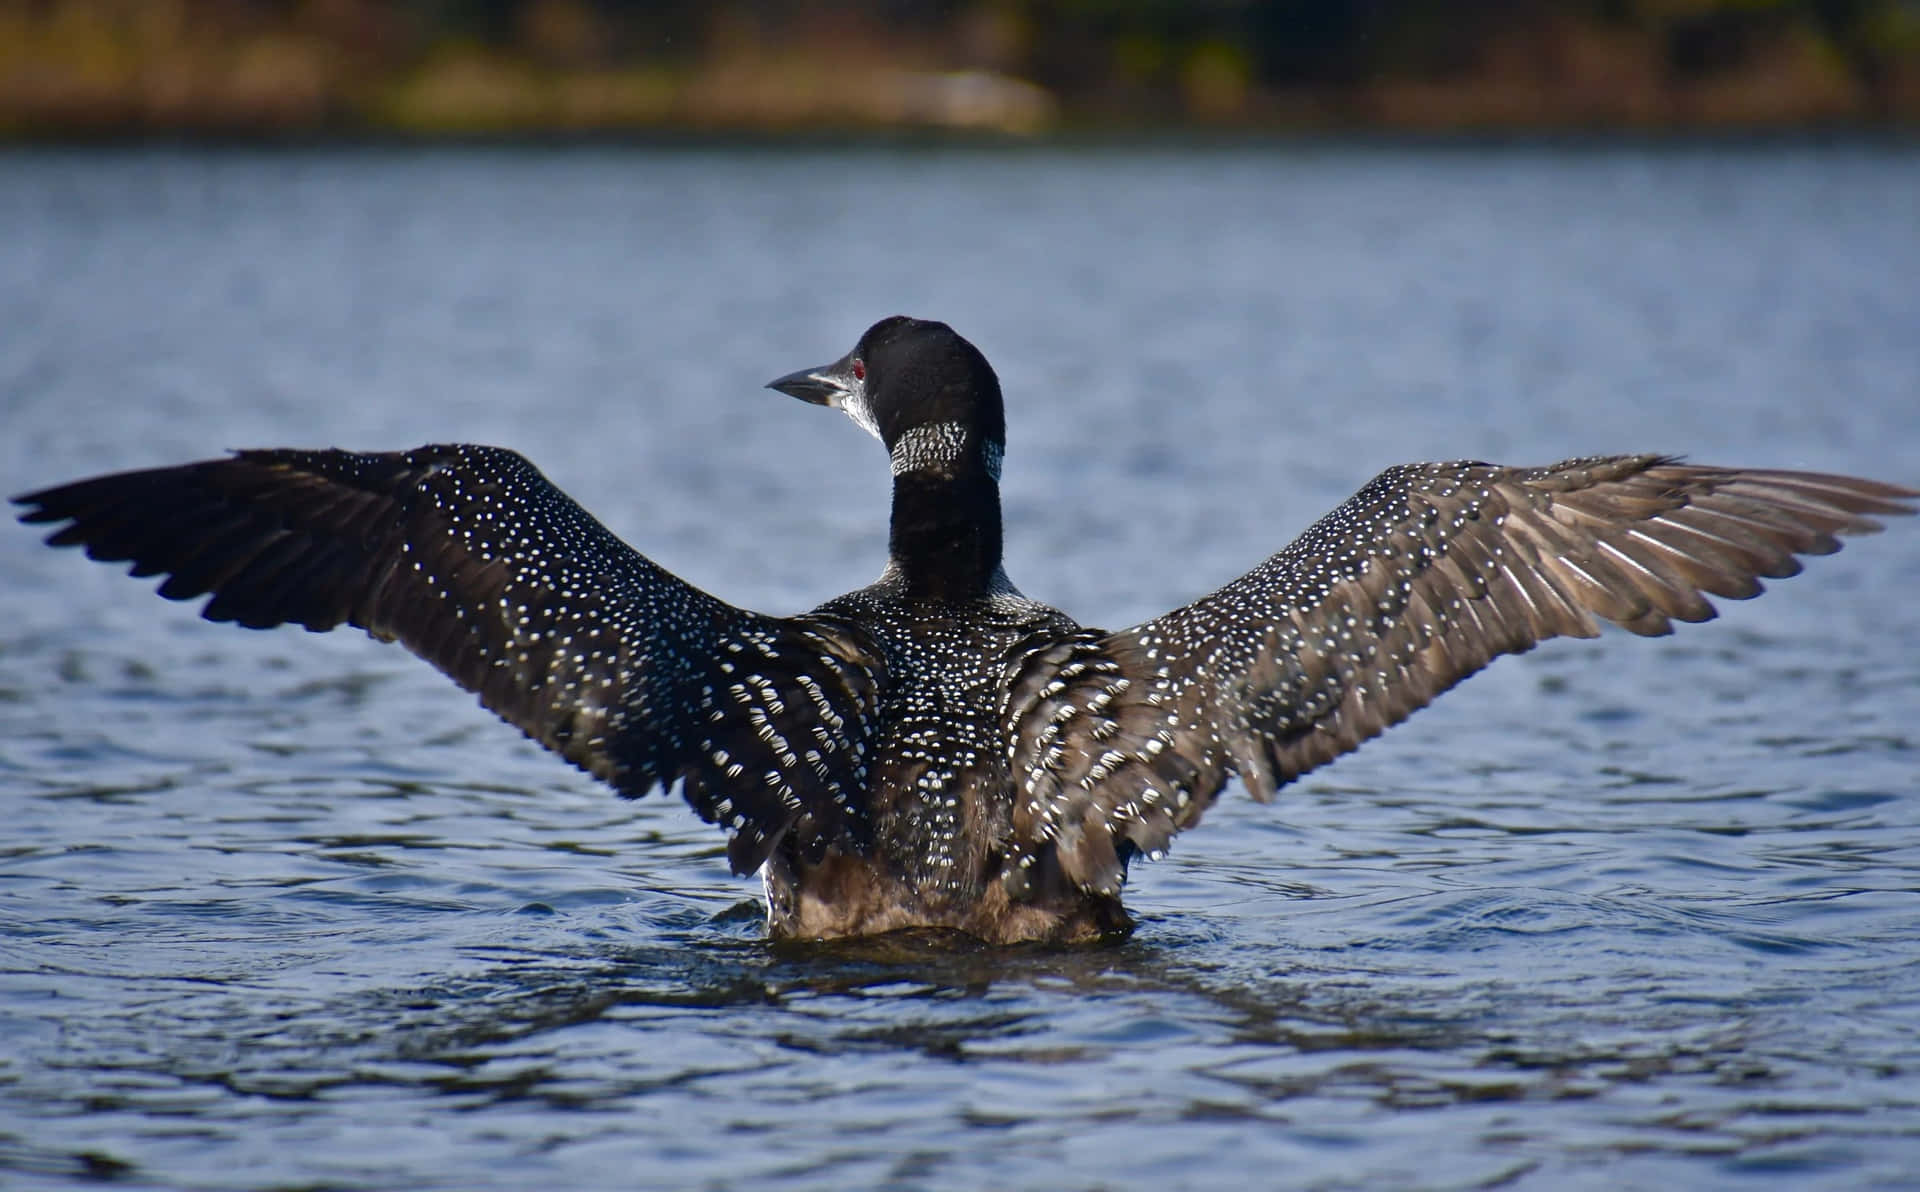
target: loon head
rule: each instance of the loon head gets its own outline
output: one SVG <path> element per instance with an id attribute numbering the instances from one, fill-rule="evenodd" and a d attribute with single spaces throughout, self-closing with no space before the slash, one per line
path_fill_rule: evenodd
<path id="1" fill-rule="evenodd" d="M 917 463 L 939 464 L 944 453 L 960 454 L 966 446 L 980 452 L 996 474 L 1005 439 L 1004 413 L 998 379 L 981 352 L 944 323 L 893 316 L 872 325 L 849 353 L 828 365 L 794 372 L 768 383 L 768 387 L 812 403 L 840 409 L 887 447 L 899 472 L 904 451 Z"/>

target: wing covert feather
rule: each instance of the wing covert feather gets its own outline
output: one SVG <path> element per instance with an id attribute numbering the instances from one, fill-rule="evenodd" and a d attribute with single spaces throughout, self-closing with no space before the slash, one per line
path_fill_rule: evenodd
<path id="1" fill-rule="evenodd" d="M 208 596 L 201 615 L 256 629 L 293 622 L 319 632 L 346 623 L 407 646 L 536 741 L 632 797 L 679 781 L 698 814 L 731 829 L 730 855 L 736 868 L 755 869 L 782 834 L 796 830 L 810 852 L 865 846 L 866 721 L 884 675 L 878 658 L 857 628 L 829 618 L 770 618 L 735 608 L 681 581 L 619 540 L 513 451 L 457 444 L 384 454 L 281 450 L 243 451 L 225 459 L 98 477 L 20 497 L 26 522 L 66 523 L 47 538 L 52 545 L 80 545 L 96 560 L 129 562 L 135 576 L 166 575 L 159 594 L 178 601 Z"/>
<path id="2" fill-rule="evenodd" d="M 1837 475 L 1690 466 L 1666 456 L 1584 457 L 1533 470 L 1464 462 L 1392 467 L 1262 565 L 1202 599 L 1122 632 L 1084 636 L 1027 662 L 1012 684 L 1008 755 L 1018 784 L 1014 831 L 1032 853 L 1051 844 L 1067 874 L 1089 889 L 1118 891 L 1129 854 L 1164 850 L 1173 833 L 1194 823 L 1231 775 L 1238 774 L 1257 800 L 1385 730 L 1502 654 L 1523 652 L 1553 636 L 1595 637 L 1602 619 L 1647 636 L 1715 616 L 1708 594 L 1737 600 L 1759 594 L 1762 580 L 1797 574 L 1800 556 L 1832 553 L 1841 535 L 1878 530 L 1874 516 L 1911 514 L 1912 490 Z"/>

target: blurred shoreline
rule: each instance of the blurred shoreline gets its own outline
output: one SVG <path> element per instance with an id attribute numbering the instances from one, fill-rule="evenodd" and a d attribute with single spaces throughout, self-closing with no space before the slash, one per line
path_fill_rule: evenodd
<path id="1" fill-rule="evenodd" d="M 1834 125 L 1820 127 L 1625 129 L 1473 129 L 1437 131 L 1369 128 L 1202 130 L 1159 128 L 1049 130 L 1032 136 L 922 128 L 814 129 L 796 131 L 647 129 L 590 131 L 531 129 L 474 133 L 408 132 L 364 130 L 337 132 L 120 131 L 77 135 L 0 138 L 0 159 L 108 150 L 211 153 L 435 152 L 586 153 L 601 151 L 811 153 L 1098 153 L 1109 151 L 1179 154 L 1273 150 L 1307 152 L 1533 152 L 1683 152 L 1704 148 L 1730 151 L 1810 150 L 1920 152 L 1920 126 Z"/>
<path id="2" fill-rule="evenodd" d="M 628 4 L 604 0 L 481 0 L 383 4 L 354 0 L 0 0 L 0 142 L 186 139 L 293 141 L 480 139 L 691 140 L 950 135 L 1071 140 L 1198 133 L 1226 138 L 1371 134 L 1435 137 L 1825 133 L 1840 130 L 1920 131 L 1920 5 L 1908 0 L 1645 0 L 1641 3 L 1225 4 L 947 2 L 813 6 L 765 2 Z"/>

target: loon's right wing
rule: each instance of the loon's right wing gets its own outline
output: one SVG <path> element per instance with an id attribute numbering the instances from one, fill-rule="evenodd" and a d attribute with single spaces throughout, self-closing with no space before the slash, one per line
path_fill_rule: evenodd
<path id="1" fill-rule="evenodd" d="M 1013 823 L 1032 860 L 1050 844 L 1066 874 L 1085 887 L 1117 894 L 1128 851 L 1154 852 L 1194 821 L 1234 772 L 1257 799 L 1399 722 L 1501 654 L 1520 653 L 1555 635 L 1595 636 L 1599 617 L 1646 636 L 1668 633 L 1671 621 L 1704 621 L 1715 614 L 1704 593 L 1738 600 L 1761 592 L 1760 578 L 1797 574 L 1797 555 L 1837 551 L 1836 535 L 1878 529 L 1868 515 L 1909 514 L 1914 491 L 1842 476 L 1691 466 L 1652 455 L 1578 459 L 1531 470 L 1467 462 L 1393 467 L 1252 572 L 1194 603 L 1125 631 L 1058 642 L 1025 660 L 1008 697 L 1013 773 L 1022 789 Z"/>
<path id="2" fill-rule="evenodd" d="M 131 561 L 134 576 L 168 575 L 159 594 L 180 601 L 212 593 L 201 615 L 257 629 L 293 622 L 318 632 L 348 622 L 383 640 L 398 639 L 538 742 L 632 798 L 683 779 L 685 796 L 702 818 L 730 828 L 729 858 L 740 873 L 755 870 L 781 836 L 790 831 L 810 854 L 867 846 L 864 808 L 869 720 L 884 673 L 877 655 L 852 626 L 819 618 L 774 619 L 733 607 L 680 580 L 621 542 L 514 451 L 462 444 L 383 454 L 281 450 L 243 451 L 225 459 L 99 477 L 20 496 L 24 522 L 68 522 L 47 539 L 52 545 L 80 545 L 97 561 Z"/>

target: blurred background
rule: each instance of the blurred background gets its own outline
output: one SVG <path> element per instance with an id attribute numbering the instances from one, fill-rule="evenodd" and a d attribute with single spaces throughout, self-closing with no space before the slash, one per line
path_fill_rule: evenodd
<path id="1" fill-rule="evenodd" d="M 841 131 L 956 127 L 1005 134 L 1199 127 L 1229 130 L 1356 130 L 1761 129 L 1910 125 L 1920 118 L 1920 5 L 1910 0 L 1249 0 L 868 0 L 830 5 L 764 0 L 5 0 L 0 5 L 0 135 L 21 138 L 171 134 L 254 136 Z"/>

